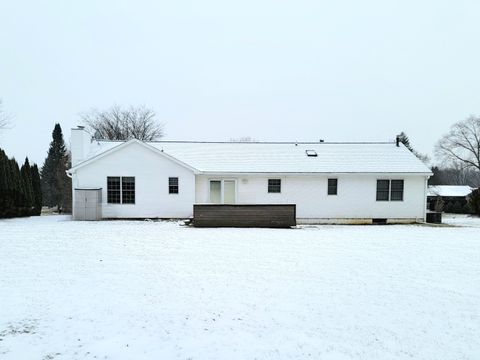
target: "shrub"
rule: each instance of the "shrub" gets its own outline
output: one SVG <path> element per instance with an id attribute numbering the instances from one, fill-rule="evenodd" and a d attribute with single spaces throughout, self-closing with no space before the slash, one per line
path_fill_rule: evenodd
<path id="1" fill-rule="evenodd" d="M 456 213 L 462 213 L 463 207 L 460 201 L 456 200 L 458 201 L 454 201 L 452 207 L 451 212 Z"/>
<path id="2" fill-rule="evenodd" d="M 475 214 L 480 216 L 480 187 L 472 192 L 469 198 L 469 204 L 472 212 Z"/>

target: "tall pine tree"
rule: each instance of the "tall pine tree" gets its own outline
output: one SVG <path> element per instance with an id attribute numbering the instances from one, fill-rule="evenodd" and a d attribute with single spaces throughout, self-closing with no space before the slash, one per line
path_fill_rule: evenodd
<path id="1" fill-rule="evenodd" d="M 25 189 L 21 176 L 20 169 L 15 159 L 9 159 L 10 183 L 9 185 L 11 190 L 11 201 L 12 203 L 8 213 L 7 217 L 17 217 L 23 215 L 23 209 L 25 201 L 24 199 Z"/>
<path id="2" fill-rule="evenodd" d="M 41 171 L 41 177 L 43 200 L 43 205 L 51 207 L 57 207 L 59 211 L 62 211 L 65 205 L 65 200 L 64 189 L 68 186 L 70 186 L 70 180 L 67 176 L 62 176 L 59 174 L 64 174 L 67 169 L 68 159 L 68 152 L 64 140 L 60 124 L 56 123 L 52 135 L 52 141 L 49 148 L 48 153 Z"/>
<path id="3" fill-rule="evenodd" d="M 41 181 L 39 172 L 38 168 L 36 164 L 35 164 L 31 166 L 31 173 L 33 193 L 33 208 L 32 215 L 39 215 L 41 214 L 42 204 L 42 196 Z"/>
<path id="4" fill-rule="evenodd" d="M 9 184 L 8 180 L 9 172 L 8 162 L 8 158 L 5 153 L 1 148 L 0 151 L 0 218 L 6 217 L 7 211 L 10 205 L 9 204 L 10 197 L 9 196 Z"/>
<path id="5" fill-rule="evenodd" d="M 33 203 L 34 195 L 33 190 L 31 173 L 31 169 L 28 157 L 25 160 L 25 161 L 20 170 L 21 176 L 24 192 L 22 200 L 22 208 L 21 213 L 23 216 L 27 216 L 31 215 L 33 208 Z"/>

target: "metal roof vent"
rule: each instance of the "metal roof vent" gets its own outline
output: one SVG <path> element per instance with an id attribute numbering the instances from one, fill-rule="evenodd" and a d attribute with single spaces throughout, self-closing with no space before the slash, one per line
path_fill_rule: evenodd
<path id="1" fill-rule="evenodd" d="M 307 150 L 305 151 L 307 156 L 310 157 L 317 157 L 317 152 L 314 150 Z"/>

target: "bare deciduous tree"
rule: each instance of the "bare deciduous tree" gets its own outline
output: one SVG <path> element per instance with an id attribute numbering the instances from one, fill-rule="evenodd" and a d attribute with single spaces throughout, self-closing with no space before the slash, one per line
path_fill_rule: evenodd
<path id="1" fill-rule="evenodd" d="M 243 137 L 236 138 L 232 138 L 231 137 L 230 142 L 242 142 L 246 143 L 251 142 L 257 142 L 259 141 L 249 136 L 241 136 Z"/>
<path id="2" fill-rule="evenodd" d="M 438 157 L 447 163 L 460 165 L 462 168 L 480 170 L 480 117 L 470 116 L 470 117 L 453 125 L 448 133 L 443 136 L 438 142 L 436 146 L 435 152 Z"/>
<path id="3" fill-rule="evenodd" d="M 2 101 L 0 98 L 0 129 L 5 129 L 10 124 L 11 116 L 4 112 L 2 108 Z"/>
<path id="4" fill-rule="evenodd" d="M 162 137 L 164 133 L 162 124 L 156 121 L 154 111 L 143 106 L 136 107 L 132 106 L 125 109 L 120 106 L 116 105 L 109 109 L 101 111 L 94 109 L 86 113 L 81 114 L 81 118 L 90 129 L 92 133 L 102 139 L 113 140 L 124 140 L 137 139 L 145 141 L 150 141 L 157 140 Z"/>

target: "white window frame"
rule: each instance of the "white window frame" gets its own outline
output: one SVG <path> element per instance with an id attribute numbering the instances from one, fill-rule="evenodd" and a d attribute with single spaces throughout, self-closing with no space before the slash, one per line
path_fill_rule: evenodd
<path id="1" fill-rule="evenodd" d="M 391 203 L 389 202 L 397 203 L 401 203 L 405 201 L 405 178 L 377 178 L 375 184 L 376 184 L 376 188 L 375 197 L 376 199 L 377 189 L 377 181 L 379 180 L 383 180 L 388 181 L 389 185 L 388 196 L 388 200 L 376 200 L 376 202 L 382 203 Z M 398 180 L 403 181 L 402 198 L 401 200 L 393 200 L 391 199 L 392 191 L 392 181 L 396 181 Z"/>
<path id="2" fill-rule="evenodd" d="M 210 190 L 211 189 L 210 182 L 213 181 L 219 181 L 221 182 L 221 186 L 220 190 L 221 194 L 221 200 L 220 204 L 225 204 L 224 201 L 224 182 L 227 181 L 234 181 L 235 185 L 235 200 L 234 204 L 237 204 L 238 196 L 238 183 L 237 179 L 233 178 L 212 178 L 208 179 L 208 203 L 212 203 L 213 204 L 211 201 Z"/>
<path id="3" fill-rule="evenodd" d="M 106 188 L 107 189 L 106 194 L 106 204 L 109 205 L 134 205 L 136 204 L 137 198 L 136 192 L 137 188 L 136 177 L 134 176 L 111 175 L 110 176 L 109 174 L 106 178 L 107 185 Z M 120 202 L 118 203 L 114 203 L 108 202 L 108 178 L 110 177 L 114 178 L 116 177 L 120 178 Z M 135 202 L 131 203 L 124 203 L 123 200 L 123 179 L 124 177 L 133 178 L 135 186 L 134 190 Z"/>
<path id="4" fill-rule="evenodd" d="M 270 177 L 272 178 L 267 178 L 267 194 L 270 195 L 277 195 L 282 194 L 283 190 L 283 185 L 282 185 L 284 182 L 282 178 L 280 177 Z M 278 192 L 270 192 L 269 189 L 269 184 L 270 180 L 280 180 L 280 191 Z"/>
<path id="5" fill-rule="evenodd" d="M 169 195 L 179 195 L 180 185 L 180 177 L 178 176 L 169 176 L 167 180 L 167 184 L 168 190 L 167 188 L 168 194 Z M 171 193 L 170 190 L 170 179 L 172 178 L 176 178 L 177 180 L 177 193 Z"/>

